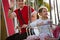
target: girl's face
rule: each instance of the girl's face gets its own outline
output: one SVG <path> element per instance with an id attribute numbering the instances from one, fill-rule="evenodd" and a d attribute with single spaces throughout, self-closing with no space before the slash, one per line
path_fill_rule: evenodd
<path id="1" fill-rule="evenodd" d="M 37 14 L 33 14 L 31 18 L 31 20 L 32 22 L 36 20 L 37 18 Z"/>
<path id="2" fill-rule="evenodd" d="M 48 13 L 47 14 L 47 9 L 45 8 L 43 8 L 41 15 L 41 16 L 46 17 L 47 17 Z"/>

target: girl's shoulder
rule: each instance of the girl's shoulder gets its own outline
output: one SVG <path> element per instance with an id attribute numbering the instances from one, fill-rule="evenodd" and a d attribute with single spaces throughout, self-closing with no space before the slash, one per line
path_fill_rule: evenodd
<path id="1" fill-rule="evenodd" d="M 41 21 L 43 19 L 40 18 L 38 19 L 37 20 L 37 21 Z"/>

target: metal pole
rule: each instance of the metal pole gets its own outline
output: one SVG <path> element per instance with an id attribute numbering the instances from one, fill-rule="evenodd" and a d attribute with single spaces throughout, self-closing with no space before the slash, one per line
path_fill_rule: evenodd
<path id="1" fill-rule="evenodd" d="M 56 0 L 56 4 L 57 12 L 58 22 L 59 20 L 59 16 L 58 9 L 58 5 L 57 0 Z"/>
<path id="2" fill-rule="evenodd" d="M 27 3 L 28 7 L 28 16 L 29 20 L 28 25 L 28 27 L 31 22 L 31 11 L 30 4 L 30 0 L 27 0 L 28 4 Z M 27 36 L 30 35 L 31 35 L 30 30 L 29 28 L 29 34 L 27 31 Z M 28 29 L 28 28 L 27 27 L 27 29 Z"/>
<path id="3" fill-rule="evenodd" d="M 52 10 L 51 5 L 51 0 L 49 0 L 50 8 L 50 21 L 51 19 L 50 27 L 52 27 L 52 19 L 51 8 Z"/>
<path id="4" fill-rule="evenodd" d="M 28 7 L 29 5 L 28 9 L 28 13 L 29 23 L 31 23 L 31 11 L 30 4 L 30 0 L 28 0 Z"/>
<path id="5" fill-rule="evenodd" d="M 55 7 L 55 0 L 53 2 L 54 7 L 54 11 L 55 19 L 55 24 L 57 24 L 56 16 Z"/>
<path id="6" fill-rule="evenodd" d="M 38 8 L 38 3 L 37 5 L 38 0 L 35 0 L 34 2 L 35 6 L 34 4 L 35 7 L 34 7 L 36 11 Z"/>

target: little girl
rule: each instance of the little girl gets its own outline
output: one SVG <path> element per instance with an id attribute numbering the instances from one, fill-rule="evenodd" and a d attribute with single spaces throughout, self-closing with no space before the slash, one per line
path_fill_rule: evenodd
<path id="1" fill-rule="evenodd" d="M 40 8 L 38 12 L 40 16 L 40 18 L 30 24 L 32 28 L 33 27 L 38 27 L 39 33 L 39 35 L 38 35 L 40 38 L 40 40 L 46 40 L 47 36 L 49 39 L 49 37 L 53 37 L 53 35 L 51 31 L 50 22 L 49 24 L 50 19 L 49 21 L 47 14 L 48 16 L 47 9 L 48 8 L 43 7 L 45 8 Z"/>

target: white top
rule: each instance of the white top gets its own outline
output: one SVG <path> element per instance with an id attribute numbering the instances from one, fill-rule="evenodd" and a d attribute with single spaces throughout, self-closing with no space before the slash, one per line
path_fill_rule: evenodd
<path id="1" fill-rule="evenodd" d="M 47 25 L 44 25 L 38 26 L 39 34 L 44 33 L 45 33 L 51 36 L 52 35 L 50 30 L 50 26 L 48 22 L 49 22 L 49 19 L 46 20 L 38 19 L 37 20 L 31 23 L 30 26 L 33 27 L 37 27 L 37 23 L 38 24 L 42 22 Z"/>

